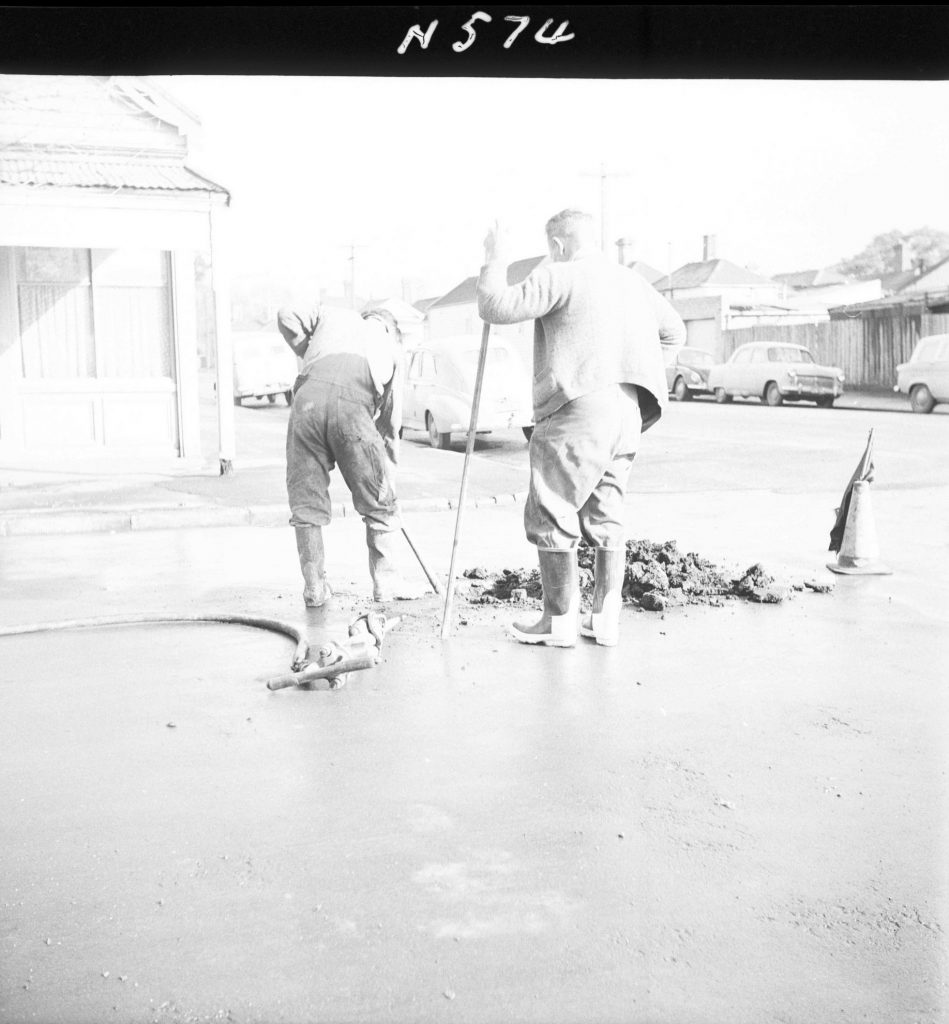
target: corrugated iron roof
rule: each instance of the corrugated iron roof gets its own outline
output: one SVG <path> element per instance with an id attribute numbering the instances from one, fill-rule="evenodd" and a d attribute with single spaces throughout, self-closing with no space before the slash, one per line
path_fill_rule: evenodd
<path id="1" fill-rule="evenodd" d="M 20 186 L 37 186 L 174 191 L 203 191 L 229 195 L 226 189 L 180 164 L 166 161 L 119 160 L 91 159 L 81 156 L 68 159 L 59 159 L 46 156 L 7 156 L 0 154 L 0 184 Z"/>
<path id="2" fill-rule="evenodd" d="M 888 310 L 903 310 L 941 312 L 949 302 L 949 291 L 942 289 L 932 292 L 908 292 L 867 301 L 828 308 L 830 319 L 834 320 L 855 318 L 864 312 Z"/>

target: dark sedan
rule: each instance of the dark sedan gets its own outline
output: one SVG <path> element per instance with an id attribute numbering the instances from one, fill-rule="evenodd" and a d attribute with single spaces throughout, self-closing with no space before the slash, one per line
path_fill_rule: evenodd
<path id="1" fill-rule="evenodd" d="M 704 350 L 687 347 L 675 349 L 666 362 L 666 374 L 668 391 L 679 401 L 688 401 L 696 394 L 712 394 L 708 384 L 708 374 L 713 362 L 712 355 Z"/>

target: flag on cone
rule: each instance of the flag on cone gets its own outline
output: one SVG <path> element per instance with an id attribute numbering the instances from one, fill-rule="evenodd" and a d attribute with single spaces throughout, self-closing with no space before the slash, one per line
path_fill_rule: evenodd
<path id="1" fill-rule="evenodd" d="M 829 551 L 839 552 L 842 546 L 854 485 L 859 481 L 872 482 L 874 469 L 872 454 L 873 430 L 870 429 L 866 448 L 844 492 L 840 506 L 836 511 L 836 521 L 831 531 Z"/>
<path id="2" fill-rule="evenodd" d="M 865 451 L 844 493 L 831 536 L 830 550 L 839 552 L 837 563 L 828 563 L 827 567 L 837 573 L 860 575 L 888 575 L 892 571 L 879 561 L 879 550 L 872 510 L 870 485 L 873 475 L 872 446 L 873 431 L 871 430 Z"/>

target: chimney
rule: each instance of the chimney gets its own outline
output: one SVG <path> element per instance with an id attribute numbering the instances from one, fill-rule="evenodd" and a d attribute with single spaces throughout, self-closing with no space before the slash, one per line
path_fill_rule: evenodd
<path id="1" fill-rule="evenodd" d="M 901 242 L 894 245 L 892 252 L 891 264 L 893 272 L 902 272 L 913 268 L 913 262 L 908 247 Z"/>
<path id="2" fill-rule="evenodd" d="M 618 250 L 618 259 L 621 264 L 626 266 L 633 262 L 634 256 L 633 257 L 634 240 L 628 237 L 624 237 L 616 240 L 615 244 Z"/>
<path id="3" fill-rule="evenodd" d="M 709 261 L 717 258 L 716 245 L 716 235 L 703 235 L 703 262 Z"/>

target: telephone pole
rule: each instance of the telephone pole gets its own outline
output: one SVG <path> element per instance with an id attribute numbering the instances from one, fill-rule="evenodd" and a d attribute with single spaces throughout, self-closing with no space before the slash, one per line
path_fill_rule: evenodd
<path id="1" fill-rule="evenodd" d="M 583 177 L 598 177 L 600 181 L 600 209 L 601 231 L 601 248 L 604 253 L 609 253 L 609 247 L 607 217 L 607 183 L 609 178 L 632 177 L 631 172 L 607 172 L 605 163 L 601 162 L 599 172 L 580 172 Z"/>
<path id="2" fill-rule="evenodd" d="M 356 276 L 356 250 L 368 248 L 368 244 L 354 243 L 350 243 L 349 245 L 341 247 L 349 250 L 349 256 L 345 258 L 350 264 L 349 282 L 350 286 L 350 301 L 352 309 L 356 309 L 356 292 L 355 288 Z"/>

